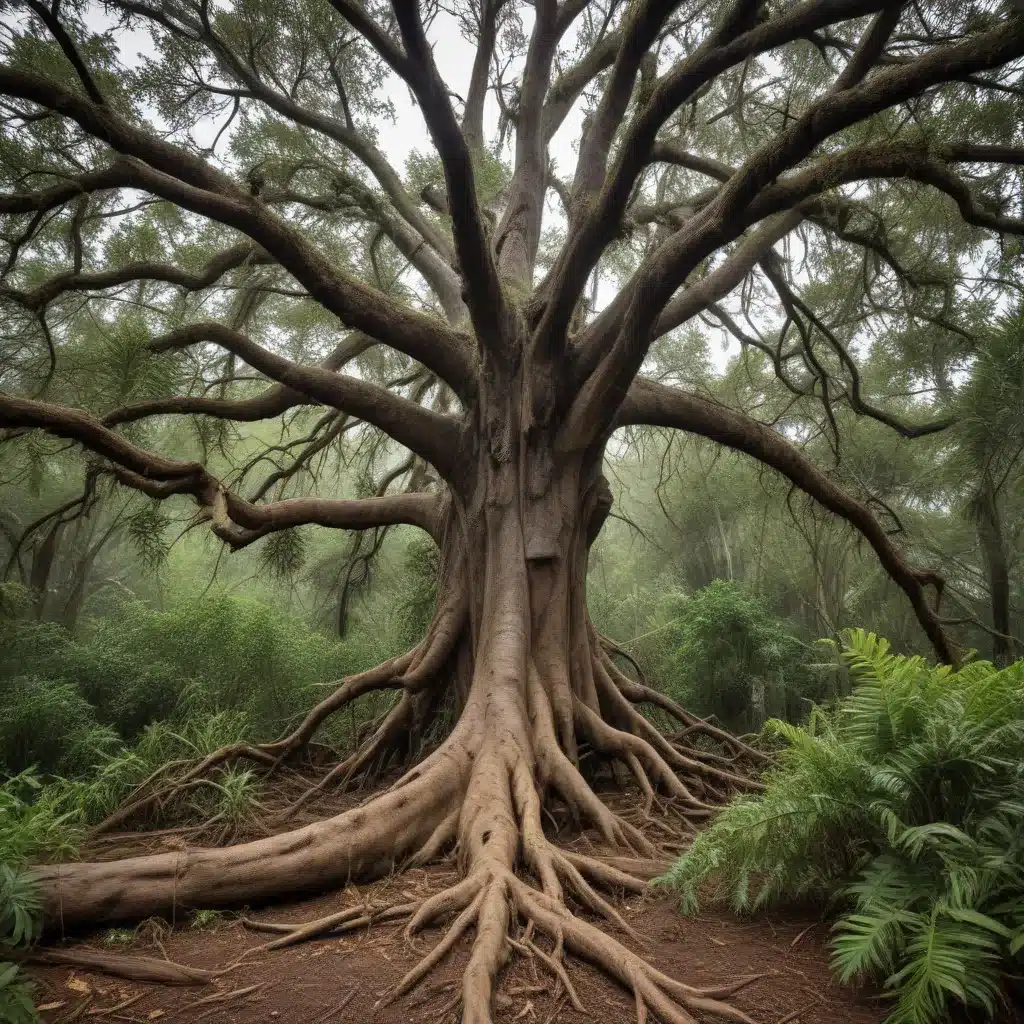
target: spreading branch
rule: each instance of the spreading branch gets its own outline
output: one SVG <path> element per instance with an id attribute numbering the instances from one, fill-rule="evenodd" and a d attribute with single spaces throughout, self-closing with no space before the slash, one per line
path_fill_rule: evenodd
<path id="1" fill-rule="evenodd" d="M 34 74 L 0 67 L 0 91 L 38 104 L 72 119 L 83 129 L 131 159 L 120 163 L 121 174 L 128 170 L 127 183 L 241 231 L 272 255 L 319 302 L 345 322 L 423 363 L 465 397 L 471 390 L 473 356 L 465 338 L 432 317 L 414 311 L 330 264 L 301 232 L 201 157 L 164 141 L 111 111 Z"/>
<path id="2" fill-rule="evenodd" d="M 674 428 L 707 438 L 734 450 L 742 452 L 773 468 L 822 505 L 848 522 L 863 535 L 875 552 L 884 569 L 907 596 L 921 625 L 940 659 L 947 663 L 955 662 L 955 652 L 933 606 L 927 601 L 927 587 L 932 587 L 940 598 L 944 583 L 936 573 L 911 567 L 869 507 L 842 489 L 794 445 L 775 430 L 751 418 L 692 394 L 639 377 L 631 387 L 618 415 L 617 426 L 637 424 Z"/>
<path id="3" fill-rule="evenodd" d="M 459 266 L 466 288 L 465 299 L 480 345 L 499 351 L 509 343 L 514 330 L 478 203 L 471 154 L 448 98 L 448 89 L 438 71 L 415 3 L 395 3 L 395 13 L 413 72 L 408 79 L 422 110 L 427 126 L 444 168 L 448 203 Z"/>
<path id="4" fill-rule="evenodd" d="M 458 421 L 356 377 L 333 372 L 322 367 L 300 365 L 264 348 L 245 335 L 219 323 L 207 322 L 180 328 L 153 340 L 148 347 L 155 353 L 179 349 L 206 342 L 215 344 L 239 357 L 255 369 L 288 388 L 369 422 L 428 461 L 447 479 L 455 473 L 455 460 L 461 436 L 461 428 Z"/>
<path id="5" fill-rule="evenodd" d="M 437 496 L 425 493 L 401 494 L 353 500 L 310 498 L 295 498 L 259 505 L 246 501 L 228 490 L 199 463 L 171 459 L 136 446 L 86 412 L 0 393 L 0 425 L 6 427 L 40 429 L 76 442 L 111 463 L 110 471 L 120 482 L 159 500 L 178 494 L 192 495 L 210 520 L 214 533 L 234 547 L 242 547 L 269 533 L 306 524 L 316 524 L 336 528 L 361 530 L 396 524 L 413 524 L 438 537 Z"/>

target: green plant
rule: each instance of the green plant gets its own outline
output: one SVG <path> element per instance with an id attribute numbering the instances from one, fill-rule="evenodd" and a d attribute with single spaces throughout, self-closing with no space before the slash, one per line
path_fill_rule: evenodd
<path id="1" fill-rule="evenodd" d="M 652 674 L 675 699 L 703 716 L 714 715 L 722 724 L 740 731 L 759 728 L 764 710 L 794 721 L 805 713 L 807 698 L 818 699 L 825 695 L 820 678 L 814 673 L 809 646 L 793 635 L 791 625 L 773 615 L 765 602 L 740 583 L 717 579 L 691 596 L 669 590 L 658 613 L 661 620 L 646 631 L 634 653 L 641 653 L 652 666 Z"/>
<path id="2" fill-rule="evenodd" d="M 31 945 L 39 935 L 41 904 L 37 890 L 28 872 L 13 868 L 8 864 L 0 863 L 0 944 L 13 947 Z"/>
<path id="3" fill-rule="evenodd" d="M 191 927 L 198 930 L 205 929 L 212 927 L 224 917 L 223 912 L 217 910 L 205 908 L 195 911 L 192 917 L 191 923 Z"/>
<path id="4" fill-rule="evenodd" d="M 0 784 L 0 956 L 10 949 L 29 946 L 37 940 L 41 927 L 42 905 L 37 886 L 26 866 L 40 856 L 69 857 L 77 853 L 78 815 L 61 804 L 33 772 L 25 771 Z M 32 987 L 20 974 L 17 963 L 0 963 L 0 1019 L 7 1024 L 26 1024 L 37 1020 L 32 997 Z"/>
<path id="5" fill-rule="evenodd" d="M 129 946 L 135 941 L 135 935 L 132 930 L 121 928 L 111 928 L 106 931 L 103 940 L 105 944 L 113 946 Z"/>
<path id="6" fill-rule="evenodd" d="M 78 815 L 55 799 L 56 793 L 45 786 L 34 772 L 27 770 L 0 783 L 0 865 L 19 869 L 43 853 L 63 860 L 75 856 L 79 837 Z"/>
<path id="7" fill-rule="evenodd" d="M 233 768 L 221 773 L 219 779 L 213 782 L 217 795 L 216 815 L 231 825 L 238 825 L 244 821 L 258 805 L 259 781 L 252 771 Z"/>
<path id="8" fill-rule="evenodd" d="M 857 686 L 833 713 L 816 715 L 814 731 L 774 722 L 771 729 L 788 742 L 763 794 L 735 801 L 699 838 L 662 881 L 680 892 L 684 911 L 694 911 L 701 890 L 746 912 L 782 900 L 825 897 L 841 909 L 833 940 L 833 965 L 842 981 L 878 975 L 895 1001 L 894 1024 L 927 1024 L 945 1017 L 952 1002 L 993 1013 L 1007 974 L 1019 973 L 1024 932 L 1024 661 L 1002 670 L 982 661 L 957 670 L 890 653 L 888 643 L 867 632 L 846 633 L 844 655 Z"/>
<path id="9" fill-rule="evenodd" d="M 0 1019 L 7 1024 L 35 1024 L 39 1019 L 35 1009 L 33 997 L 33 986 L 23 978 L 17 964 L 0 961 Z"/>

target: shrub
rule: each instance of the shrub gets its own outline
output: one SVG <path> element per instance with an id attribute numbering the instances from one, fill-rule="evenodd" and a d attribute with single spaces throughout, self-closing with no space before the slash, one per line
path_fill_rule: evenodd
<path id="1" fill-rule="evenodd" d="M 681 893 L 684 911 L 694 911 L 701 888 L 745 912 L 782 900 L 829 899 L 841 909 L 833 940 L 833 965 L 842 980 L 879 975 L 897 1004 L 890 1020 L 899 1024 L 926 1024 L 944 1017 L 953 1002 L 993 1013 L 1006 976 L 1019 972 L 1024 934 L 1024 661 L 1000 671 L 989 663 L 972 663 L 957 671 L 889 653 L 888 642 L 860 631 L 847 634 L 844 654 L 857 686 L 833 713 L 817 713 L 807 729 L 774 722 L 772 728 L 789 743 L 763 794 L 738 800 L 728 807 L 661 881 Z"/>
<path id="2" fill-rule="evenodd" d="M 14 1024 L 28 1024 L 37 1020 L 32 995 L 32 987 L 21 975 L 16 964 L 4 961 L 4 952 L 31 945 L 39 936 L 42 908 L 37 887 L 27 869 L 29 862 L 44 856 L 74 856 L 78 836 L 73 814 L 61 810 L 49 799 L 38 777 L 27 771 L 0 784 L 0 1020 Z"/>
<path id="3" fill-rule="evenodd" d="M 652 668 L 652 675 L 671 696 L 702 716 L 714 715 L 728 727 L 739 731 L 759 729 L 764 711 L 793 721 L 805 716 L 807 700 L 821 699 L 827 692 L 811 661 L 809 646 L 793 635 L 790 626 L 772 614 L 763 601 L 738 582 L 717 580 L 690 596 L 672 590 L 662 602 L 657 623 L 640 651 Z"/>
<path id="4" fill-rule="evenodd" d="M 73 684 L 59 679 L 50 679 L 29 675 L 0 680 L 0 770 L 11 772 L 33 765 L 48 773 L 75 770 L 75 748 L 97 723 L 94 709 Z"/>
<path id="5" fill-rule="evenodd" d="M 308 629 L 304 624 L 257 602 L 230 596 L 180 604 L 169 612 L 155 612 L 138 602 L 122 603 L 116 615 L 90 623 L 80 639 L 54 624 L 0 617 L 0 770 L 17 771 L 34 763 L 42 772 L 80 776 L 99 763 L 95 752 L 138 740 L 152 722 L 165 721 L 179 734 L 187 722 L 229 711 L 247 719 L 247 739 L 264 740 L 275 738 L 322 697 L 324 684 L 364 667 L 365 654 L 356 638 L 346 644 Z"/>

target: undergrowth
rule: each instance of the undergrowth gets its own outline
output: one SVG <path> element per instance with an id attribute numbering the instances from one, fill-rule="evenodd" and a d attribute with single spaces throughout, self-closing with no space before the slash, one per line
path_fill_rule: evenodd
<path id="1" fill-rule="evenodd" d="M 730 903 L 737 912 L 752 912 L 784 901 L 827 901 L 838 913 L 832 941 L 833 967 L 842 981 L 878 977 L 895 1003 L 890 1024 L 931 1024 L 947 1017 L 955 1005 L 995 1014 L 1010 977 L 1020 974 L 1024 947 L 1024 661 L 1001 670 L 986 662 L 969 663 L 958 671 L 890 653 L 888 643 L 868 632 L 846 633 L 843 653 L 856 687 L 832 712 L 816 711 L 804 728 L 774 721 L 767 727 L 787 743 L 762 795 L 738 798 L 702 833 L 661 882 L 680 893 L 684 912 L 695 912 L 699 895 Z"/>
<path id="2" fill-rule="evenodd" d="M 830 699 L 835 688 L 834 665 L 822 662 L 820 649 L 795 634 L 799 630 L 795 623 L 773 615 L 767 603 L 742 582 L 717 580 L 691 594 L 681 591 L 669 580 L 658 580 L 639 594 L 616 595 L 614 588 L 604 587 L 591 597 L 594 621 L 604 632 L 620 641 L 649 668 L 650 675 L 664 692 L 701 717 L 710 717 L 734 732 L 757 731 L 765 714 L 791 720 L 803 717 L 810 702 Z M 631 596 L 639 600 L 649 614 L 631 625 L 626 602 Z"/>
<path id="3" fill-rule="evenodd" d="M 34 1007 L 32 985 L 23 978 L 17 963 L 6 958 L 31 946 L 40 934 L 42 908 L 37 888 L 28 871 L 28 864 L 43 857 L 72 857 L 76 854 L 79 832 L 76 813 L 62 808 L 33 773 L 24 772 L 0 785 L 0 1020 L 7 1024 L 28 1024 L 38 1019 Z"/>
<path id="4" fill-rule="evenodd" d="M 337 679 L 375 664 L 380 650 L 368 650 L 361 635 L 340 642 L 256 601 L 232 597 L 219 597 L 181 603 L 167 612 L 154 611 L 139 602 L 123 602 L 116 615 L 88 622 L 78 636 L 58 625 L 0 614 L 0 770 L 12 774 L 34 765 L 40 772 L 78 778 L 98 772 L 108 781 L 132 772 L 139 759 L 149 761 L 154 743 L 170 754 L 181 744 L 207 748 L 202 732 L 236 733 L 243 723 L 246 740 L 274 740 L 318 702 Z M 350 720 L 328 723 L 321 738 L 332 745 L 345 746 L 357 723 Z M 353 710 L 359 722 L 381 713 L 380 700 L 366 700 Z"/>

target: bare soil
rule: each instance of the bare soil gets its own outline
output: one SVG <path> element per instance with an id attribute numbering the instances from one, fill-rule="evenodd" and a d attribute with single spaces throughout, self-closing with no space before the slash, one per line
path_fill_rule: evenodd
<path id="1" fill-rule="evenodd" d="M 400 923 L 322 939 L 245 959 L 211 985 L 187 988 L 142 984 L 67 967 L 31 967 L 28 973 L 39 986 L 45 1022 L 100 1019 L 120 1022 L 209 1021 L 213 1024 L 253 1024 L 272 1021 L 332 1024 L 343 1021 L 394 1024 L 457 1022 L 459 1007 L 454 1005 L 473 935 L 468 935 L 422 986 L 392 1005 L 380 1005 L 381 998 L 443 933 L 435 928 L 407 943 Z M 885 1005 L 872 995 L 838 987 L 829 974 L 826 948 L 827 926 L 813 917 L 771 915 L 747 922 L 723 911 L 707 910 L 691 920 L 680 916 L 672 898 L 654 895 L 623 900 L 617 906 L 645 943 L 637 950 L 655 966 L 690 985 L 722 984 L 752 973 L 764 976 L 732 998 L 733 1004 L 764 1024 L 876 1024 L 885 1017 Z M 537 1024 L 599 1022 L 610 1024 L 637 1020 L 632 995 L 587 964 L 567 958 L 568 974 L 589 1015 L 577 1013 L 543 965 L 516 955 L 502 974 L 494 1020 Z M 146 921 L 127 944 L 128 933 L 103 930 L 68 938 L 62 947 L 161 957 L 183 964 L 215 971 L 230 966 L 247 951 L 274 937 L 245 929 L 238 914 L 225 915 L 202 929 L 185 913 L 175 922 Z M 253 919 L 296 923 L 321 917 L 366 899 L 398 904 L 445 887 L 455 879 L 454 865 L 439 865 L 317 898 L 249 911 Z"/>

